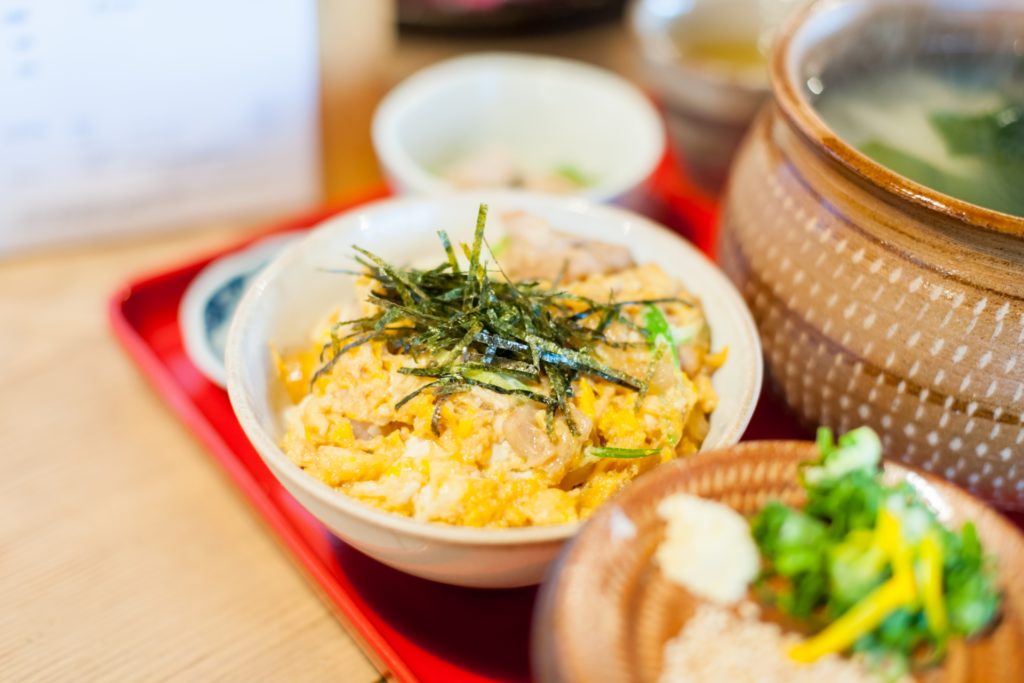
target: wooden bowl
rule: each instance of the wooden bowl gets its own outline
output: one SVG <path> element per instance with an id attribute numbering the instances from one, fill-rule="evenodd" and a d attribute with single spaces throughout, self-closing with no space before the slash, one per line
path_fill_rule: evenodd
<path id="1" fill-rule="evenodd" d="M 676 635 L 696 605 L 693 597 L 663 577 L 652 558 L 663 536 L 664 522 L 655 514 L 659 501 L 680 491 L 722 502 L 747 515 L 754 513 L 772 498 L 798 506 L 805 500 L 797 478 L 798 463 L 818 456 L 813 443 L 764 441 L 747 443 L 669 463 L 637 481 L 597 514 L 562 555 L 542 591 L 533 632 L 534 669 L 540 682 L 549 683 L 613 681 L 625 683 L 656 681 L 661 670 L 664 643 Z M 966 519 L 975 522 L 984 547 L 998 559 L 999 584 L 1005 593 L 1003 615 L 997 627 L 983 639 L 954 643 L 942 668 L 930 671 L 920 679 L 926 683 L 1019 683 L 1024 677 L 1024 536 L 1010 522 L 974 497 L 927 474 L 887 462 L 884 473 L 890 483 L 907 480 L 944 523 L 958 528 Z"/>
<path id="2" fill-rule="evenodd" d="M 980 44 L 996 50 L 1024 33 L 1024 4 L 1008 0 L 926 3 L 922 0 L 849 0 L 814 4 L 781 35 L 771 69 L 775 102 L 758 119 L 735 162 L 725 200 L 719 254 L 724 269 L 741 289 L 757 320 L 771 380 L 806 423 L 828 425 L 841 432 L 866 423 L 882 435 L 885 449 L 907 463 L 942 476 L 1001 506 L 1024 509 L 1024 248 L 1024 219 L 964 203 L 890 172 L 839 139 L 814 112 L 812 91 L 847 69 L 865 69 L 894 52 L 933 53 Z"/>

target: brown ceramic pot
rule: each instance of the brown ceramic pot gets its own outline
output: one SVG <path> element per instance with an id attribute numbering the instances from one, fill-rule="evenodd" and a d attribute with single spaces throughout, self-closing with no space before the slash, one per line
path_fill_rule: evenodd
<path id="1" fill-rule="evenodd" d="M 1009 49 L 1024 31 L 1024 4 L 1007 0 L 931 3 L 914 0 L 852 0 L 814 4 L 783 32 L 771 65 L 775 101 L 763 112 L 745 142 L 733 170 L 724 208 L 719 255 L 724 268 L 745 295 L 758 324 L 770 374 L 791 408 L 807 422 L 846 430 L 865 423 L 881 433 L 887 453 L 962 485 L 1001 506 L 1024 509 L 1024 219 L 972 206 L 914 183 L 879 166 L 836 137 L 813 111 L 813 92 L 847 69 L 880 68 L 877 61 L 949 50 Z"/>
<path id="2" fill-rule="evenodd" d="M 660 501 L 674 493 L 689 493 L 727 504 L 745 515 L 753 514 L 771 499 L 799 506 L 806 500 L 797 476 L 799 463 L 818 456 L 813 443 L 760 441 L 747 443 L 674 461 L 637 480 L 595 515 L 564 553 L 542 589 L 533 630 L 533 668 L 540 683 L 654 683 L 661 675 L 664 644 L 676 635 L 697 605 L 695 598 L 662 575 L 652 557 L 664 534 L 664 523 L 655 512 Z M 972 519 L 987 551 L 995 554 L 1004 601 L 1001 620 L 991 632 L 970 642 L 954 641 L 942 667 L 931 669 L 918 679 L 921 683 L 1018 683 L 1024 676 L 1024 537 L 1011 523 L 970 495 L 934 478 L 888 463 L 884 472 L 889 484 L 906 481 L 945 523 L 957 528 Z"/>

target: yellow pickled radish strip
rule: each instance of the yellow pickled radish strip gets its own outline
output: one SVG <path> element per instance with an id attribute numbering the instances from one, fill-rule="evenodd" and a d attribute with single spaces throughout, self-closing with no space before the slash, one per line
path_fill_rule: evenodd
<path id="1" fill-rule="evenodd" d="M 913 602 L 915 594 L 913 576 L 895 575 L 815 636 L 800 643 L 789 650 L 789 657 L 795 661 L 806 663 L 813 662 L 826 655 L 841 652 L 853 645 L 858 639 L 874 630 L 894 611 Z"/>
<path id="2" fill-rule="evenodd" d="M 879 512 L 877 521 L 876 532 L 879 544 L 890 560 L 894 576 L 913 577 L 913 565 L 911 549 L 905 540 L 902 531 L 902 525 L 898 517 L 884 507 Z"/>
<path id="3" fill-rule="evenodd" d="M 918 555 L 921 563 L 920 582 L 919 591 L 923 609 L 930 628 L 935 635 L 944 635 L 948 628 L 948 619 L 943 594 L 943 553 L 941 545 L 936 533 L 933 529 L 925 535 L 918 547 Z"/>
<path id="4" fill-rule="evenodd" d="M 904 539 L 900 519 L 883 507 L 879 512 L 875 533 L 877 541 L 891 562 L 893 577 L 855 605 L 835 621 L 815 636 L 790 649 L 789 656 L 796 661 L 813 662 L 825 655 L 842 652 L 855 643 L 858 639 L 874 630 L 890 614 L 898 608 L 914 605 L 918 598 L 911 549 Z"/>
<path id="5" fill-rule="evenodd" d="M 880 511 L 878 517 L 876 531 L 879 535 L 879 542 L 883 550 L 889 558 L 894 578 L 898 578 L 906 582 L 910 591 L 907 605 L 916 603 L 919 599 L 913 566 L 913 558 L 911 546 L 907 543 L 904 537 L 901 520 L 889 510 L 883 507 Z"/>

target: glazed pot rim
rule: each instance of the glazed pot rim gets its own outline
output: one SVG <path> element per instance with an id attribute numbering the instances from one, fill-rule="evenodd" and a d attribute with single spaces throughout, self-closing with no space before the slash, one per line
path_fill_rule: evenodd
<path id="1" fill-rule="evenodd" d="M 1024 218 L 986 208 L 949 196 L 898 174 L 867 156 L 845 141 L 828 126 L 805 95 L 799 69 L 809 49 L 827 40 L 831 30 L 814 39 L 808 36 L 836 13 L 852 7 L 860 9 L 856 15 L 838 20 L 845 24 L 852 17 L 881 8 L 896 7 L 919 7 L 931 12 L 944 12 L 961 3 L 956 0 L 936 3 L 932 0 L 816 0 L 796 13 L 780 32 L 770 63 L 770 78 L 777 105 L 790 124 L 812 144 L 820 149 L 832 160 L 862 180 L 903 201 L 926 211 L 945 216 L 977 228 L 1016 237 L 1024 237 Z M 1008 11 L 1024 12 L 1024 7 L 1007 0 L 980 0 L 981 7 L 974 7 L 975 12 L 998 8 Z"/>

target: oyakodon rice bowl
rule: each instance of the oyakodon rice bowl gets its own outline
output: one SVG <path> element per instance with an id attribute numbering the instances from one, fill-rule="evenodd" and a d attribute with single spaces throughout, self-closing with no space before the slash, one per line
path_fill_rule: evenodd
<path id="1" fill-rule="evenodd" d="M 486 206 L 480 205 L 473 243 L 460 245 L 469 259 L 461 263 L 445 232 L 438 236 L 449 251 L 447 260 L 427 270 L 394 266 L 368 252 L 356 252 L 362 273 L 354 273 L 356 296 L 316 325 L 306 346 L 274 352 L 278 373 L 295 405 L 285 411 L 286 432 L 280 447 L 304 471 L 348 495 L 385 510 L 424 521 L 473 526 L 509 527 L 571 523 L 583 518 L 632 479 L 664 461 L 697 451 L 709 431 L 708 417 L 719 401 L 710 377 L 726 361 L 727 349 L 710 352 L 711 337 L 699 302 L 656 264 L 636 265 L 628 248 L 556 233 L 543 219 L 523 212 L 508 212 L 500 218 L 509 233 L 493 252 L 485 247 Z"/>
<path id="2" fill-rule="evenodd" d="M 326 224 L 268 268 L 241 304 L 229 341 L 229 390 L 237 415 L 266 462 L 293 495 L 343 539 L 380 560 L 420 576 L 464 585 L 507 586 L 536 582 L 561 543 L 593 509 L 638 474 L 676 456 L 739 440 L 760 387 L 760 355 L 750 316 L 716 269 L 672 234 L 628 212 L 526 193 L 490 193 L 380 202 Z M 484 243 L 473 225 L 481 198 L 492 205 Z M 436 231 L 447 231 L 453 248 L 447 256 Z M 362 265 L 353 265 L 353 246 L 361 247 Z"/>

